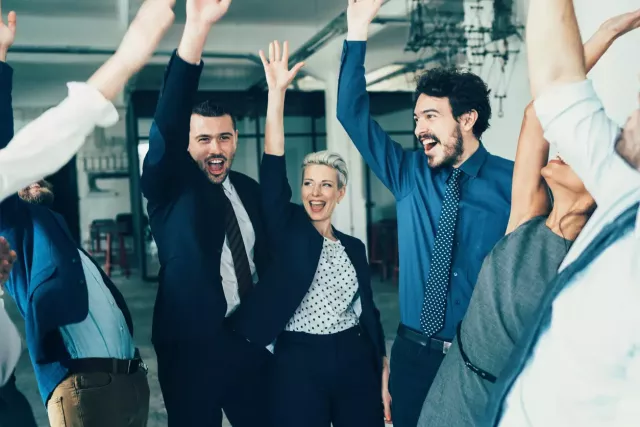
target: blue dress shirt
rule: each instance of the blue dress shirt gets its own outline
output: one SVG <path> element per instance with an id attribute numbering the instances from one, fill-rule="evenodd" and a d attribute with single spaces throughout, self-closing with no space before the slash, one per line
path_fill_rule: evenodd
<path id="1" fill-rule="evenodd" d="M 428 166 L 427 157 L 422 151 L 407 151 L 389 137 L 370 116 L 369 96 L 366 91 L 364 62 L 367 42 L 347 41 L 344 45 L 339 80 L 337 114 L 339 120 L 370 168 L 393 194 L 397 204 L 399 261 L 400 265 L 399 290 L 401 322 L 412 329 L 421 330 L 419 319 L 447 181 L 452 171 L 450 167 L 432 169 Z M 449 290 L 447 296 L 444 328 L 435 336 L 449 341 L 454 335 L 457 323 L 461 321 L 467 309 L 483 260 L 499 239 L 504 236 L 510 211 L 513 162 L 490 154 L 481 143 L 479 149 L 462 164 L 461 193 L 454 242 Z"/>
<path id="2" fill-rule="evenodd" d="M 73 359 L 96 358 L 134 359 L 135 350 L 132 337 L 123 314 L 109 290 L 105 284 L 100 272 L 93 262 L 79 250 L 78 252 L 83 267 L 88 294 L 89 313 L 85 319 L 79 323 L 67 325 L 60 328 L 63 340 L 66 348 Z"/>

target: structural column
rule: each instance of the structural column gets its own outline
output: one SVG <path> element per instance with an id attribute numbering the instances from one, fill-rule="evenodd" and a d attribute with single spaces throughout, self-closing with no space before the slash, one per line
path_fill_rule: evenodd
<path id="1" fill-rule="evenodd" d="M 336 152 L 343 156 L 347 164 L 349 172 L 349 182 L 347 188 L 347 193 L 334 212 L 333 221 L 334 226 L 341 231 L 358 238 L 367 244 L 366 203 L 366 189 L 364 175 L 365 170 L 362 157 L 357 150 L 336 118 L 339 63 L 336 59 L 326 70 L 323 76 L 326 84 L 325 92 L 326 118 L 326 130 L 327 150 Z"/>

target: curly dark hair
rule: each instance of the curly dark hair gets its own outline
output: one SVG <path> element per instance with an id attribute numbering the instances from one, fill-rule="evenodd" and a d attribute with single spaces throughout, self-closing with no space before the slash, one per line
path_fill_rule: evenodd
<path id="1" fill-rule="evenodd" d="M 448 98 L 453 116 L 456 120 L 462 115 L 473 110 L 477 112 L 478 116 L 473 128 L 474 135 L 479 139 L 484 132 L 489 128 L 489 121 L 491 117 L 491 107 L 489 99 L 490 90 L 480 77 L 472 73 L 463 71 L 453 68 L 443 68 L 439 67 L 425 71 L 418 79 L 416 91 L 416 99 L 421 94 L 433 97 Z"/>
<path id="2" fill-rule="evenodd" d="M 231 118 L 234 130 L 237 130 L 236 119 L 224 106 L 217 104 L 212 100 L 207 100 L 195 105 L 192 110 L 192 114 L 199 115 L 205 117 L 219 117 L 228 116 Z"/>

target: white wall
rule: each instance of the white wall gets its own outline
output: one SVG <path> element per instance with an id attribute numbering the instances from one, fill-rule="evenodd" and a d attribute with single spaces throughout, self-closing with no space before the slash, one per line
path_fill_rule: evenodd
<path id="1" fill-rule="evenodd" d="M 638 97 L 640 90 L 640 29 L 623 36 L 614 43 L 594 68 L 589 76 L 593 81 L 596 89 L 603 102 L 608 114 L 620 124 L 624 124 L 630 113 L 639 106 Z M 585 41 L 590 37 L 605 20 L 619 14 L 637 10 L 640 6 L 639 0 L 612 0 L 604 2 L 597 2 L 589 0 L 575 0 L 575 9 L 582 36 Z"/>

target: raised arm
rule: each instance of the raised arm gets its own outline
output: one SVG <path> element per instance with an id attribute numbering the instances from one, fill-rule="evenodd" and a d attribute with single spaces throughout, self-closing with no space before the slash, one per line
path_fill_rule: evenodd
<path id="1" fill-rule="evenodd" d="M 549 154 L 549 143 L 544 139 L 543 130 L 539 121 L 532 102 L 526 108 L 517 149 L 513 179 L 511 212 L 506 234 L 510 233 L 523 223 L 538 215 L 548 214 L 551 208 L 546 184 L 540 174 L 540 170 L 544 167 L 547 162 Z M 609 19 L 599 29 L 584 45 L 584 53 L 587 74 L 611 45 L 618 37 L 629 31 L 628 26 L 620 25 L 624 23 L 623 19 L 628 13 Z"/>
<path id="2" fill-rule="evenodd" d="M 231 0 L 187 0 L 186 5 L 187 16 L 183 34 L 176 53 L 172 56 L 165 72 L 163 84 L 149 135 L 149 150 L 144 160 L 141 186 L 144 196 L 150 200 L 156 200 L 167 195 L 176 175 L 181 173 L 183 164 L 190 160 L 187 153 L 191 112 L 195 101 L 203 65 L 201 57 L 211 27 L 224 15 L 230 6 Z"/>
<path id="3" fill-rule="evenodd" d="M 392 140 L 371 117 L 369 96 L 366 90 L 366 86 L 364 62 L 366 49 L 366 43 L 369 25 L 381 6 L 382 0 L 350 0 L 347 11 L 348 27 L 347 39 L 344 45 L 339 78 L 337 108 L 337 118 L 370 168 L 398 200 L 411 190 L 414 184 L 415 168 L 413 164 L 416 158 L 415 154 L 405 152 L 401 145 Z"/>
<path id="4" fill-rule="evenodd" d="M 529 77 L 531 88 L 531 93 L 534 99 L 551 85 L 559 83 L 566 83 L 580 81 L 586 79 L 586 72 L 583 48 L 573 6 L 573 0 L 537 0 L 529 2 L 529 10 L 527 18 L 526 40 L 529 69 Z"/>
<path id="5" fill-rule="evenodd" d="M 85 83 L 69 83 L 69 95 L 57 106 L 47 111 L 25 127 L 12 139 L 13 127 L 13 115 L 11 107 L 11 68 L 3 62 L 0 66 L 0 119 L 1 125 L 0 156 L 0 199 L 7 197 L 29 184 L 55 172 L 69 161 L 79 149 L 96 126 L 111 126 L 119 117 L 111 102 L 122 89 L 131 76 L 146 63 L 174 18 L 172 8 L 175 0 L 147 0 L 141 7 L 115 54 Z M 9 26 L 0 26 L 0 36 L 12 27 L 15 34 L 15 14 L 9 14 Z"/>
<path id="6" fill-rule="evenodd" d="M 290 71 L 288 67 L 289 55 L 288 41 L 283 43 L 282 51 L 277 40 L 269 44 L 269 59 L 267 60 L 263 51 L 258 52 L 262 60 L 269 89 L 265 131 L 265 149 L 260 171 L 260 178 L 263 210 L 263 214 L 270 234 L 276 233 L 284 227 L 289 217 L 291 190 L 286 173 L 286 165 L 284 157 L 285 150 L 284 121 L 284 106 L 286 90 L 304 63 L 298 63 Z"/>
<path id="7" fill-rule="evenodd" d="M 7 54 L 15 39 L 16 27 L 16 13 L 12 10 L 7 17 L 7 23 L 5 24 L 3 18 L 0 0 L 0 149 L 4 148 L 9 142 L 13 136 L 14 127 L 11 92 L 12 90 L 12 80 L 13 70 L 6 63 Z"/>
<path id="8" fill-rule="evenodd" d="M 585 79 L 586 69 L 581 65 L 567 59 L 573 56 L 572 40 L 578 33 L 571 2 L 542 0 L 530 3 L 535 19 L 531 15 L 527 37 L 534 54 L 530 59 L 530 73 L 532 77 L 532 87 L 537 87 L 539 91 L 534 102 L 536 113 L 544 131 L 545 139 L 557 148 L 563 158 L 572 168 L 599 205 L 605 205 L 625 192 L 637 190 L 637 173 L 630 169 L 615 151 L 615 143 L 620 133 L 620 127 L 608 117 L 591 81 Z M 582 63 L 593 63 L 614 39 L 640 26 L 640 10 L 621 15 L 607 21 L 589 41 L 584 50 L 593 60 L 583 58 Z M 556 16 L 557 4 L 563 4 L 563 20 Z M 550 52 L 538 44 L 552 45 Z M 567 51 L 556 52 L 562 44 Z M 550 43 L 548 36 L 559 35 Z M 546 28 L 549 22 L 554 23 L 553 28 Z M 543 41 L 536 38 L 542 32 Z"/>

